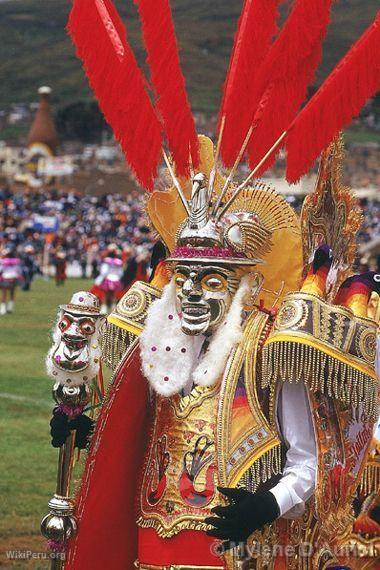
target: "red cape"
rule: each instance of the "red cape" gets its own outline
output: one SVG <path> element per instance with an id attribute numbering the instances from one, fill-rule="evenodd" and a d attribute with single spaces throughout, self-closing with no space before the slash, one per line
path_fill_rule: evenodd
<path id="1" fill-rule="evenodd" d="M 76 503 L 76 516 L 79 528 L 77 536 L 70 541 L 65 570 L 82 570 L 86 568 L 93 570 L 101 570 L 105 568 L 131 570 L 137 557 L 137 527 L 135 521 L 135 506 L 139 475 L 143 459 L 146 440 L 148 411 L 148 384 L 141 372 L 139 346 L 137 345 L 124 360 L 116 376 L 101 410 L 93 437 Z"/>

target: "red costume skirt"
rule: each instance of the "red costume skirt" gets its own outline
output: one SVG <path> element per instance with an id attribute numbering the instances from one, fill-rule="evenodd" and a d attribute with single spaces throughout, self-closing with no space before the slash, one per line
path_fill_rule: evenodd
<path id="1" fill-rule="evenodd" d="M 208 536 L 204 532 L 191 530 L 186 530 L 182 531 L 177 535 L 171 538 L 160 538 L 154 529 L 140 529 L 138 535 L 138 563 L 137 568 L 162 568 L 173 566 L 204 569 L 209 568 L 222 570 L 226 567 L 221 557 L 217 555 L 217 551 L 218 541 Z"/>

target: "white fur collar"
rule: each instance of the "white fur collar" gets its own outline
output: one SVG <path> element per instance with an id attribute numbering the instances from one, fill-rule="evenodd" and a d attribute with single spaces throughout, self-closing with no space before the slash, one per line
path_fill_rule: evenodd
<path id="1" fill-rule="evenodd" d="M 175 285 L 172 281 L 165 287 L 161 298 L 154 301 L 149 309 L 144 330 L 140 337 L 140 342 L 142 369 L 152 388 L 158 393 L 164 396 L 170 396 L 183 390 L 189 381 L 205 337 L 188 336 L 182 331 L 179 317 L 176 311 L 176 296 Z"/>

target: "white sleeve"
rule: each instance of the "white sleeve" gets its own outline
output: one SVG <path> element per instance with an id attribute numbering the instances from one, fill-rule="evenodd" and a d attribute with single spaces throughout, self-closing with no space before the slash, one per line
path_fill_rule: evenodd
<path id="1" fill-rule="evenodd" d="M 280 509 L 280 515 L 286 518 L 295 518 L 301 516 L 304 511 L 305 503 L 315 490 L 316 478 L 317 456 L 314 429 L 306 389 L 303 383 L 294 383 L 284 382 L 278 398 L 278 419 L 283 440 L 287 448 L 286 459 L 283 475 L 279 482 L 271 490 L 275 497 Z"/>

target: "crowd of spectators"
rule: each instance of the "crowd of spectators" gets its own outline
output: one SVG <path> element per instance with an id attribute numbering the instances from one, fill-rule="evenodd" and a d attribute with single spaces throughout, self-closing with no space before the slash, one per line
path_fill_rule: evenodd
<path id="1" fill-rule="evenodd" d="M 82 276 L 96 277 L 102 258 L 111 244 L 117 247 L 124 262 L 132 257 L 148 264 L 153 243 L 153 239 L 144 214 L 141 195 L 137 190 L 125 195 L 111 194 L 99 196 L 80 195 L 73 191 L 67 192 L 54 189 L 46 191 L 14 193 L 6 189 L 0 189 L 0 254 L 5 252 L 22 255 L 26 249 L 34 254 L 35 260 L 39 267 L 53 266 L 57 259 L 64 257 L 68 266 L 74 264 L 80 268 Z"/>
<path id="2" fill-rule="evenodd" d="M 40 267 L 46 274 L 46 268 L 53 267 L 64 259 L 67 266 L 75 265 L 80 275 L 95 279 L 98 273 L 99 267 L 110 245 L 117 246 L 124 263 L 131 259 L 148 266 L 154 238 L 147 224 L 141 193 L 137 190 L 126 195 L 112 194 L 105 194 L 101 196 L 81 195 L 73 191 L 68 192 L 52 189 L 42 192 L 14 192 L 0 187 L 0 255 L 12 254 L 34 260 L 36 272 Z M 364 222 L 359 235 L 359 243 L 364 244 L 380 236 L 380 201 L 365 199 L 360 202 L 364 212 Z M 299 212 L 301 199 L 290 196 L 288 199 Z M 361 263 L 366 264 L 366 258 Z"/>

